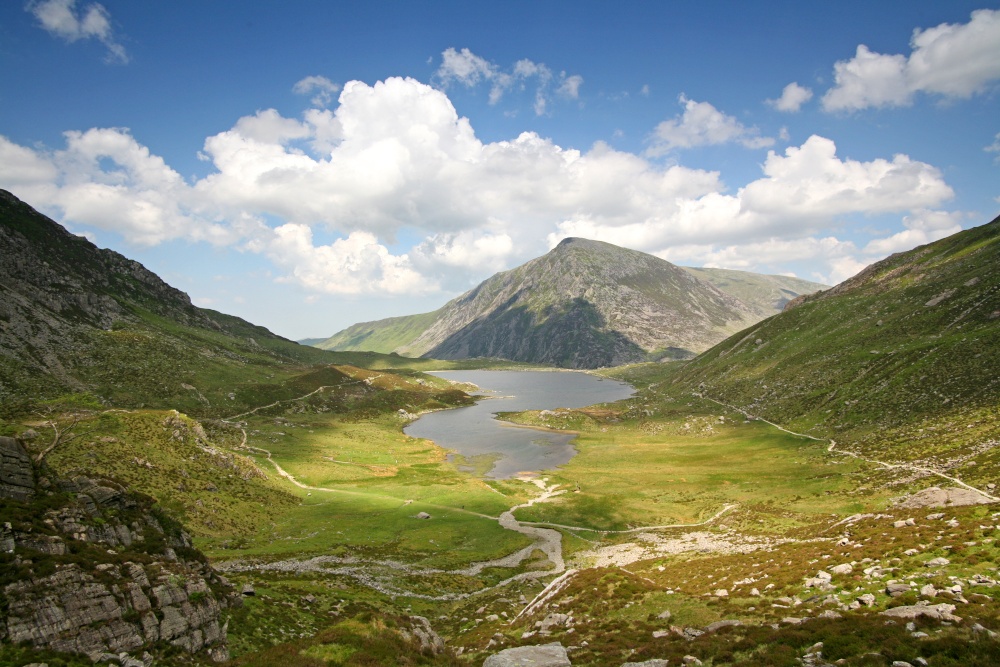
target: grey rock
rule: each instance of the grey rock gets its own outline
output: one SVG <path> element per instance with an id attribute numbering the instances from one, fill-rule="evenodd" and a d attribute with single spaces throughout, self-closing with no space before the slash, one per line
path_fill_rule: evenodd
<path id="1" fill-rule="evenodd" d="M 896 607 L 880 612 L 883 616 L 908 620 L 924 617 L 934 620 L 938 620 L 956 622 L 961 621 L 961 617 L 955 616 L 952 612 L 956 609 L 955 605 L 944 603 L 934 605 L 912 605 Z"/>
<path id="2" fill-rule="evenodd" d="M 896 583 L 891 583 L 886 586 L 885 593 L 891 597 L 899 597 L 910 591 L 910 587 L 908 584 Z"/>
<path id="3" fill-rule="evenodd" d="M 741 626 L 742 622 L 738 620 L 722 620 L 711 623 L 704 628 L 705 632 L 714 632 L 725 627 L 732 627 Z"/>
<path id="4" fill-rule="evenodd" d="M 668 660 L 662 659 L 652 659 L 641 662 L 627 662 L 622 664 L 621 667 L 668 667 Z"/>
<path id="5" fill-rule="evenodd" d="M 483 663 L 483 667 L 571 667 L 572 664 L 569 659 L 566 650 L 559 642 L 542 645 L 517 647 L 504 650 L 487 658 Z"/>
<path id="6" fill-rule="evenodd" d="M 560 613 L 550 613 L 543 619 L 538 627 L 540 632 L 550 632 L 552 628 L 559 627 L 565 627 L 571 624 L 571 616 Z"/>
<path id="7" fill-rule="evenodd" d="M 410 631 L 402 630 L 403 636 L 409 639 L 414 638 L 419 641 L 421 652 L 430 652 L 437 656 L 445 650 L 445 645 L 444 641 L 440 635 L 434 631 L 428 619 L 420 616 L 410 616 L 411 627 Z"/>
<path id="8" fill-rule="evenodd" d="M 0 435 L 0 497 L 28 502 L 33 498 L 35 493 L 35 481 L 33 465 L 30 458 L 21 443 L 16 439 Z"/>

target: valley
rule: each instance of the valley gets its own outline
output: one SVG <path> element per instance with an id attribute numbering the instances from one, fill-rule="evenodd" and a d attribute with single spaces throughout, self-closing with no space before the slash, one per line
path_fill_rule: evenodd
<path id="1" fill-rule="evenodd" d="M 428 370 L 542 368 L 512 359 L 428 359 L 361 351 L 329 351 L 298 345 L 236 318 L 199 308 L 140 267 L 69 235 L 22 203 L 3 199 L 4 234 L 21 252 L 1 262 L 3 497 L 0 665 L 304 665 L 478 665 L 505 649 L 549 644 L 572 665 L 877 665 L 991 665 L 998 654 L 1000 427 L 1000 319 L 1000 220 L 884 260 L 834 289 L 793 300 L 782 311 L 731 335 L 690 361 L 637 362 L 588 372 L 632 385 L 636 394 L 613 403 L 500 412 L 509 424 L 574 435 L 575 456 L 556 468 L 490 478 L 494 456 L 453 457 L 436 443 L 403 432 L 420 414 L 471 405 L 476 387 L 446 380 Z M 52 256 L 73 257 L 72 270 L 53 283 Z"/>

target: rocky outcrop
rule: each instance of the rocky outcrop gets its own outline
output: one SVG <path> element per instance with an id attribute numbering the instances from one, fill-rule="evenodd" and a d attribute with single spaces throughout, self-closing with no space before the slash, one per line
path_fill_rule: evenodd
<path id="1" fill-rule="evenodd" d="M 559 642 L 534 646 L 526 646 L 507 649 L 488 657 L 482 667 L 571 667 L 571 663 L 567 655 L 566 650 Z"/>
<path id="2" fill-rule="evenodd" d="M 956 487 L 929 487 L 913 494 L 901 501 L 898 506 L 902 508 L 948 507 L 994 503 L 993 498 L 976 490 Z"/>
<path id="3" fill-rule="evenodd" d="M 35 489 L 34 473 L 30 458 L 20 442 L 13 438 L 7 437 L 0 437 L 0 498 L 9 498 L 21 501 L 29 501 L 34 497 Z"/>
<path id="4" fill-rule="evenodd" d="M 219 661 L 228 659 L 223 609 L 241 604 L 241 599 L 194 548 L 188 535 L 143 498 L 133 495 L 115 482 L 79 477 L 69 481 L 34 472 L 27 454 L 19 442 L 6 437 L 0 441 L 3 457 L 1 497 L 12 520 L 0 525 L 0 547 L 11 569 L 0 583 L 0 641 L 29 644 L 37 648 L 84 654 L 96 661 L 109 654 L 167 650 L 168 646 Z"/>
<path id="5" fill-rule="evenodd" d="M 445 643 L 442 637 L 435 632 L 427 618 L 418 616 L 410 617 L 411 626 L 410 630 L 402 629 L 401 633 L 404 638 L 408 640 L 416 640 L 419 644 L 421 652 L 438 655 L 444 652 L 445 648 Z"/>

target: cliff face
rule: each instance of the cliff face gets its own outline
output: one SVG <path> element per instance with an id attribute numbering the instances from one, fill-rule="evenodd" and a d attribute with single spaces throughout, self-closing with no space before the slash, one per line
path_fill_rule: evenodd
<path id="1" fill-rule="evenodd" d="M 172 647 L 223 662 L 229 657 L 222 611 L 242 601 L 226 580 L 214 572 L 180 526 L 157 511 L 149 499 L 131 494 L 113 482 L 78 477 L 71 480 L 54 478 L 44 468 L 37 470 L 18 440 L 0 436 L 0 514 L 6 519 L 0 529 L 0 641 L 15 643 L 27 642 L 34 647 L 85 654 L 94 661 L 112 658 L 123 664 L 143 664 L 135 658 L 121 655 L 143 652 L 148 663 L 156 653 Z"/>

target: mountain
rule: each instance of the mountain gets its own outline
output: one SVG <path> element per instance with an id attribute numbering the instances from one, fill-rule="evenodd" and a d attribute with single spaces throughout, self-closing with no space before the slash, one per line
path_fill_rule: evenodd
<path id="1" fill-rule="evenodd" d="M 10 193 L 0 190 L 0 347 L 0 402 L 9 405 L 28 400 L 49 398 L 68 393 L 90 393 L 105 402 L 124 407 L 159 406 L 204 413 L 219 405 L 229 412 L 240 400 L 228 396 L 244 383 L 258 381 L 262 375 L 286 375 L 292 367 L 333 360 L 333 356 L 288 340 L 238 318 L 194 306 L 186 294 L 172 287 L 138 263 L 110 250 L 99 249 L 83 237 L 75 236 Z"/>
<path id="2" fill-rule="evenodd" d="M 1000 219 L 877 262 L 833 289 L 792 300 L 781 315 L 767 319 L 715 346 L 682 369 L 674 382 L 698 388 L 708 396 L 740 406 L 769 419 L 826 434 L 849 430 L 874 434 L 912 422 L 970 411 L 994 409 L 1000 400 Z"/>
<path id="3" fill-rule="evenodd" d="M 445 359 L 493 357 L 574 368 L 609 366 L 649 359 L 690 357 L 735 332 L 775 312 L 774 304 L 820 287 L 812 283 L 715 270 L 686 270 L 651 255 L 592 240 L 568 238 L 547 254 L 510 271 L 499 273 L 435 312 L 357 324 L 317 345 L 325 350 L 370 350 Z M 752 297 L 744 301 L 713 283 L 735 288 Z"/>
<path id="4" fill-rule="evenodd" d="M 828 289 L 828 285 L 787 276 L 758 274 L 744 271 L 714 268 L 680 267 L 693 275 L 713 285 L 721 291 L 735 297 L 758 312 L 762 319 L 781 312 L 786 304 L 800 296 Z"/>

